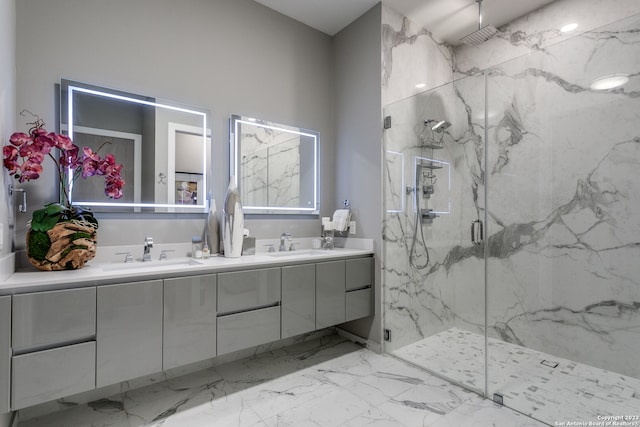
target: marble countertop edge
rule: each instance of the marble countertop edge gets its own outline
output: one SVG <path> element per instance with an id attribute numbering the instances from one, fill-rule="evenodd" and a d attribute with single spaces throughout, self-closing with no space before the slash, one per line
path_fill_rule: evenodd
<path id="1" fill-rule="evenodd" d="M 271 240 L 258 240 L 255 245 L 258 250 L 255 255 L 244 255 L 238 258 L 227 258 L 216 254 L 207 259 L 192 259 L 187 256 L 191 245 L 183 244 L 154 245 L 153 261 L 144 263 L 137 259 L 132 264 L 124 264 L 122 255 L 115 255 L 129 249 L 125 246 L 99 248 L 98 253 L 101 254 L 86 264 L 83 269 L 47 272 L 34 270 L 21 271 L 6 275 L 0 286 L 0 295 L 9 295 L 52 290 L 69 289 L 90 286 L 96 286 L 128 282 L 201 275 L 268 267 L 278 267 L 315 262 L 328 261 L 350 257 L 374 255 L 372 239 L 351 239 L 344 248 L 324 249 L 311 249 L 311 238 L 307 242 L 302 239 L 293 239 L 297 250 L 285 253 L 270 253 L 260 250 L 265 248 L 259 244 L 272 244 Z M 169 257 L 165 262 L 156 259 L 161 250 L 170 250 Z M 9 262 L 14 262 L 14 257 L 7 257 Z M 141 244 L 134 249 L 142 249 Z"/>

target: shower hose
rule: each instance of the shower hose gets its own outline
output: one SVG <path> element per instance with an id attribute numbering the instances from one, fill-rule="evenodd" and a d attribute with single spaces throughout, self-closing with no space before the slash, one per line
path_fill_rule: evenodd
<path id="1" fill-rule="evenodd" d="M 424 269 L 430 263 L 429 254 L 425 239 L 424 237 L 422 219 L 422 213 L 418 203 L 417 206 L 416 219 L 413 236 L 409 257 L 410 265 L 417 269 Z M 422 244 L 425 250 L 426 258 L 426 262 L 423 264 L 418 264 L 416 261 L 416 255 L 415 250 L 417 238 L 418 228 L 420 229 L 420 235 Z"/>

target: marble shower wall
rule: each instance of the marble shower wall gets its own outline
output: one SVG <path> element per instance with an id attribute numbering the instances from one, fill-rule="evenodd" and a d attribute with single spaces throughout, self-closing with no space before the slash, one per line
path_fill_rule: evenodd
<path id="1" fill-rule="evenodd" d="M 446 84 L 452 80 L 453 52 L 452 47 L 439 41 L 428 31 L 386 6 L 383 1 L 382 14 L 382 100 L 384 106 L 432 88 Z M 414 86 L 420 83 L 425 84 L 421 89 Z"/>
<path id="2" fill-rule="evenodd" d="M 385 107 L 385 116 L 392 116 L 392 128 L 385 130 L 385 178 L 386 214 L 384 228 L 385 250 L 385 327 L 391 329 L 393 338 L 385 347 L 390 352 L 421 339 L 457 326 L 479 333 L 484 331 L 484 298 L 469 298 L 469 295 L 483 295 L 484 283 L 484 262 L 481 248 L 472 244 L 469 231 L 471 222 L 484 212 L 481 159 L 483 151 L 483 130 L 465 118 L 467 110 L 480 111 L 483 104 L 484 76 L 480 75 L 440 87 Z M 407 192 L 407 187 L 415 189 L 416 159 L 433 159 L 442 168 L 427 171 L 435 176 L 434 192 L 428 199 L 423 196 L 424 179 L 419 180 L 417 199 L 421 209 L 433 209 L 439 216 L 416 229 L 415 192 Z M 448 120 L 453 125 L 443 134 L 433 133 L 423 122 L 430 120 Z M 427 147 L 440 140 L 440 135 L 442 139 L 441 150 Z M 421 228 L 427 248 L 422 243 Z"/>
<path id="3" fill-rule="evenodd" d="M 488 228 L 490 255 L 487 266 L 489 334 L 509 342 L 638 378 L 640 370 L 633 360 L 640 350 L 640 271 L 632 259 L 638 259 L 640 194 L 637 182 L 640 134 L 638 90 L 640 25 L 635 17 L 605 27 L 601 26 L 640 12 L 638 1 L 561 0 L 501 28 L 497 37 L 479 46 L 450 48 L 432 39 L 431 34 L 383 7 L 384 116 L 392 116 L 392 128 L 385 131 L 385 177 L 384 267 L 385 328 L 393 330 L 393 340 L 384 347 L 388 352 L 453 326 L 480 333 L 484 332 L 484 254 L 469 242 L 469 222 L 484 214 L 484 178 L 488 179 Z M 405 187 L 413 186 L 414 158 L 431 156 L 451 164 L 451 211 L 423 227 L 430 257 L 429 267 L 419 270 L 409 263 L 415 220 L 412 195 L 406 196 Z M 421 147 L 424 119 L 441 117 L 451 122 L 443 149 L 431 151 Z M 602 94 L 588 89 L 591 78 L 619 71 L 632 75 L 631 81 L 624 88 Z M 485 79 L 478 71 L 487 69 L 488 118 L 488 165 L 484 165 L 484 119 Z M 414 97 L 413 82 L 421 76 L 429 80 L 428 88 L 450 83 Z M 555 28 L 572 20 L 579 22 L 581 35 L 559 33 Z M 422 74 L 411 67 L 416 63 L 431 70 Z M 435 186 L 436 193 L 442 190 L 441 180 Z M 447 62 L 455 71 L 445 72 Z M 453 82 L 454 76 L 469 76 Z"/>
<path id="4" fill-rule="evenodd" d="M 392 127 L 384 131 L 384 185 L 385 215 L 383 227 L 384 253 L 383 257 L 384 317 L 385 328 L 391 329 L 393 338 L 385 344 L 385 350 L 391 352 L 405 345 L 452 327 L 456 322 L 456 287 L 451 285 L 458 280 L 468 282 L 470 278 L 450 276 L 448 268 L 434 268 L 435 264 L 442 266 L 451 248 L 459 246 L 468 235 L 467 228 L 460 229 L 459 224 L 476 215 L 472 200 L 464 192 L 474 178 L 470 168 L 459 167 L 467 162 L 467 155 L 475 156 L 476 144 L 453 141 L 453 131 L 464 133 L 460 122 L 453 118 L 466 108 L 458 101 L 453 85 L 445 85 L 453 79 L 453 51 L 451 47 L 435 39 L 431 33 L 387 7 L 383 7 L 383 91 L 384 116 L 391 116 Z M 433 196 L 429 200 L 419 196 L 421 207 L 450 212 L 435 219 L 432 224 L 423 226 L 427 249 L 419 241 L 414 247 L 414 265 L 423 265 L 429 256 L 429 265 L 422 269 L 411 266 L 411 251 L 416 219 L 413 193 L 407 194 L 406 187 L 415 187 L 415 158 L 429 158 L 448 163 L 444 168 L 432 171 L 436 177 Z M 453 124 L 443 139 L 443 149 L 435 151 L 424 147 L 436 137 L 424 124 L 427 119 L 447 120 Z M 476 326 L 481 318 L 472 318 L 469 323 Z M 426 84 L 425 88 L 415 88 L 418 83 Z M 439 90 L 424 90 L 442 86 Z M 477 313 L 484 312 L 484 305 Z"/>
<path id="5" fill-rule="evenodd" d="M 637 177 L 640 166 L 640 14 L 544 48 L 541 52 L 512 60 L 487 70 L 488 126 L 488 162 L 487 166 L 489 255 L 487 267 L 489 334 L 505 341 L 640 379 L 637 357 L 640 352 L 640 232 L 640 185 Z M 628 74 L 631 80 L 621 88 L 609 91 L 590 90 L 590 82 L 599 77 L 618 73 Z"/>
<path id="6" fill-rule="evenodd" d="M 640 13 L 640 3 L 636 0 L 557 0 L 535 11 L 499 28 L 495 36 L 480 45 L 472 47 L 463 44 L 456 46 L 454 54 L 454 67 L 457 78 L 466 75 L 471 75 L 509 60 L 538 52 L 543 52 L 545 48 L 573 37 L 577 34 L 586 32 L 612 23 L 631 16 Z M 578 27 L 574 31 L 563 33 L 558 30 L 567 23 L 577 23 Z"/>

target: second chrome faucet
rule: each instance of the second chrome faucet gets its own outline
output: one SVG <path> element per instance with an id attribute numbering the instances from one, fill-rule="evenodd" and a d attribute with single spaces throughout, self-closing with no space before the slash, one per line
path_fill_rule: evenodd
<path id="1" fill-rule="evenodd" d="M 281 234 L 280 238 L 280 242 L 279 251 L 284 251 L 288 250 L 286 248 L 285 241 L 289 241 L 293 238 L 289 232 L 285 232 Z M 293 250 L 293 244 L 291 244 L 289 250 Z"/>
<path id="2" fill-rule="evenodd" d="M 144 245 L 144 249 L 142 261 L 144 262 L 147 261 L 151 261 L 151 249 L 153 246 L 153 238 L 151 237 L 145 237 Z"/>

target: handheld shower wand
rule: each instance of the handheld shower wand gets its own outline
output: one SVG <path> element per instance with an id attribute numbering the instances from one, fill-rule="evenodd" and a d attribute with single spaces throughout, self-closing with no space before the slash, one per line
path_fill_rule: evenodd
<path id="1" fill-rule="evenodd" d="M 420 177 L 422 173 L 422 167 L 420 164 L 416 164 L 415 186 L 413 190 L 414 199 L 416 207 L 416 214 L 414 230 L 409 256 L 409 261 L 411 266 L 417 269 L 424 269 L 430 262 L 429 252 L 426 243 L 423 230 L 423 220 L 424 216 L 420 207 L 419 192 Z M 420 229 L 420 235 L 422 246 L 425 248 L 426 260 L 424 264 L 418 264 L 416 260 L 416 245 L 418 229 Z M 430 214 L 425 216 L 430 218 Z"/>

